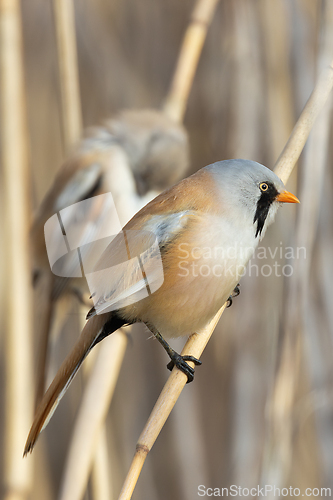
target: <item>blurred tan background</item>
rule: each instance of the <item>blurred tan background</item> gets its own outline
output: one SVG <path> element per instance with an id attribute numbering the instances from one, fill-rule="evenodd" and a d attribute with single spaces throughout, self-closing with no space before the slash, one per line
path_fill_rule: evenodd
<path id="1" fill-rule="evenodd" d="M 222 488 L 235 485 L 247 488 L 268 484 L 301 489 L 332 487 L 333 458 L 332 357 L 333 335 L 332 294 L 333 290 L 332 157 L 331 103 L 327 103 L 326 114 L 316 128 L 312 141 L 306 148 L 287 187 L 301 199 L 301 206 L 283 208 L 261 245 L 277 255 L 253 260 L 252 275 L 247 274 L 241 282 L 241 294 L 224 314 L 202 357 L 203 365 L 196 369 L 195 382 L 186 387 L 147 460 L 133 496 L 135 500 L 196 499 L 199 485 Z M 214 161 L 230 158 L 249 158 L 273 167 L 314 85 L 317 72 L 333 58 L 333 15 L 331 2 L 322 0 L 221 0 L 208 33 L 190 97 L 184 122 L 190 135 L 191 155 L 191 172 Z M 94 125 L 123 108 L 160 107 L 166 97 L 181 43 L 194 3 L 188 0 L 108 0 L 77 0 L 75 6 L 80 85 L 84 126 Z M 34 209 L 41 202 L 66 154 L 62 137 L 59 80 L 52 6 L 50 1 L 30 0 L 22 4 L 26 91 L 31 159 L 31 181 Z M 138 437 L 168 375 L 166 356 L 143 327 L 134 326 L 107 421 L 111 489 L 117 498 L 132 457 Z M 29 460 L 35 460 L 32 500 L 57 499 L 69 439 L 83 384 L 81 373 L 73 383 Z M 71 315 L 65 329 L 53 343 L 52 370 L 56 369 L 79 333 L 77 312 Z M 5 391 L 4 362 L 5 310 L 1 309 L 0 363 L 1 393 Z M 292 276 L 262 276 L 276 262 L 281 275 L 283 265 L 290 265 Z M 306 247 L 306 257 L 293 260 L 286 256 L 286 247 Z M 4 412 L 0 410 L 0 435 L 3 443 Z M 93 498 L 88 487 L 85 500 Z M 1 286 L 2 298 L 7 287 Z"/>

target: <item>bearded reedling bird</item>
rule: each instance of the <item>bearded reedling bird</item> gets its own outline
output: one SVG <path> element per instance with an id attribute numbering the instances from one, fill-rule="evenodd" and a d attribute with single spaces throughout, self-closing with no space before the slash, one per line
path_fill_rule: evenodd
<path id="1" fill-rule="evenodd" d="M 44 225 L 51 216 L 65 208 L 86 199 L 105 193 L 111 192 L 120 217 L 124 214 L 129 215 L 121 220 L 122 225 L 144 205 L 163 189 L 172 185 L 184 176 L 189 163 L 189 150 L 187 134 L 183 126 L 174 122 L 160 111 L 147 109 L 122 111 L 113 118 L 106 121 L 104 126 L 91 128 L 60 170 L 51 188 L 40 206 L 32 226 L 31 235 L 34 275 L 34 284 L 39 286 L 41 297 L 38 304 L 39 358 L 37 373 L 37 391 L 36 401 L 39 402 L 44 393 L 48 339 L 56 301 L 66 292 L 73 292 L 81 298 L 87 289 L 85 280 L 55 276 L 51 271 L 45 246 Z M 86 221 L 98 224 L 100 208 L 96 197 L 96 205 L 92 203 Z M 62 240 L 53 242 L 54 248 L 63 244 Z M 71 221 L 67 219 L 67 228 L 71 227 Z"/>
<path id="2" fill-rule="evenodd" d="M 298 199 L 286 190 L 283 183 L 271 170 L 253 161 L 245 160 L 228 160 L 215 163 L 200 170 L 159 195 L 136 214 L 106 249 L 96 265 L 97 275 L 95 305 L 88 314 L 88 320 L 75 346 L 63 363 L 38 408 L 25 446 L 24 455 L 32 450 L 39 434 L 46 425 L 84 359 L 96 344 L 124 325 L 143 322 L 165 348 L 173 365 L 185 373 L 189 381 L 193 380 L 194 371 L 186 361 L 201 362 L 191 357 L 183 357 L 174 351 L 163 338 L 185 336 L 202 330 L 227 300 L 237 284 L 249 260 L 267 228 L 273 221 L 278 208 L 282 202 L 299 203 Z M 159 278 L 148 268 L 153 253 L 144 252 L 147 246 L 145 231 L 156 236 L 162 259 L 164 275 L 163 284 L 155 291 L 136 301 L 130 298 L 140 298 L 136 293 L 153 287 L 155 281 Z M 114 265 L 124 260 L 121 256 L 121 235 L 131 242 L 127 245 L 129 265 L 118 272 Z M 147 271 L 140 281 L 137 277 L 133 262 L 133 255 L 140 256 L 142 267 Z M 120 286 L 122 291 L 119 298 L 117 291 Z"/>

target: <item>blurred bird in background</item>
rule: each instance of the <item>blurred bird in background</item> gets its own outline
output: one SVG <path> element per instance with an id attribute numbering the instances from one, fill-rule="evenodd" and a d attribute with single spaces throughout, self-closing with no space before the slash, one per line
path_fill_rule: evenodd
<path id="1" fill-rule="evenodd" d="M 126 224 L 129 218 L 157 194 L 183 177 L 189 164 L 189 150 L 187 133 L 182 125 L 176 123 L 160 111 L 149 109 L 123 111 L 105 122 L 104 126 L 88 129 L 85 136 L 62 166 L 36 214 L 31 231 L 34 285 L 40 289 L 40 299 L 38 299 L 38 359 L 36 405 L 44 393 L 49 337 L 56 302 L 65 293 L 75 293 L 81 302 L 85 302 L 84 294 L 88 291 L 85 280 L 58 276 L 52 273 L 47 254 L 44 235 L 44 225 L 51 216 L 69 206 L 104 193 L 111 193 L 122 225 Z M 85 213 L 85 220 L 97 225 L 100 212 L 97 197 L 95 202 L 89 205 L 89 213 Z M 66 231 L 75 221 L 67 220 Z M 53 246 L 61 245 L 61 241 L 53 241 Z M 126 221 L 123 214 L 127 214 Z"/>

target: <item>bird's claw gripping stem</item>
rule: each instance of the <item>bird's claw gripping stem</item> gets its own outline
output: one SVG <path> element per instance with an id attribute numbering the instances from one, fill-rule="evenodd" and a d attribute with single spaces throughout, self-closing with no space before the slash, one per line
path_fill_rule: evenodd
<path id="1" fill-rule="evenodd" d="M 195 365 L 199 366 L 203 363 L 193 356 L 187 355 L 182 356 L 176 352 L 169 356 L 171 357 L 171 361 L 168 363 L 167 368 L 171 371 L 175 366 L 185 374 L 188 378 L 187 383 L 192 382 L 194 377 L 194 369 L 186 362 L 191 360 Z"/>
<path id="2" fill-rule="evenodd" d="M 232 293 L 228 298 L 227 303 L 227 308 L 231 307 L 233 300 L 233 298 L 237 297 L 240 293 L 240 284 L 238 283 L 234 289 Z"/>

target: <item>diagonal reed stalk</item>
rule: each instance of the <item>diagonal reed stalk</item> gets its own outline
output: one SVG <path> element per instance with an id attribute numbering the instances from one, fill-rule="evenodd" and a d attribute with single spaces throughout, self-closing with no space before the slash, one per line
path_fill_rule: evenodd
<path id="1" fill-rule="evenodd" d="M 136 447 L 136 451 L 118 500 L 130 500 L 146 458 L 184 387 L 186 383 L 186 376 L 175 368 L 172 372 L 162 391 L 140 436 Z M 275 166 L 274 172 L 286 183 L 301 153 L 309 134 L 320 111 L 323 107 L 333 87 L 333 69 L 330 65 L 322 73 L 292 132 L 292 133 Z M 182 354 L 200 357 L 213 332 L 218 321 L 225 308 L 225 304 L 212 321 L 200 335 L 194 334 L 190 337 L 183 349 Z"/>
<path id="2" fill-rule="evenodd" d="M 332 89 L 333 81 L 332 61 L 331 65 L 323 70 L 314 89 L 301 114 L 293 130 L 291 135 L 279 157 L 275 165 L 274 171 L 281 179 L 286 184 L 296 163 L 301 153 L 312 128 L 317 117 L 326 102 L 329 95 Z"/>
<path id="3" fill-rule="evenodd" d="M 33 384 L 32 377 L 32 341 L 31 272 L 29 258 L 29 231 L 31 211 L 30 199 L 28 138 L 26 118 L 25 86 L 23 64 L 22 27 L 20 5 L 19 0 L 0 0 L 0 30 L 1 120 L 2 158 L 4 173 L 4 183 L 5 209 L 4 220 L 6 231 L 4 240 L 7 244 L 5 260 L 7 272 L 6 302 L 6 334 L 5 357 L 6 386 L 4 464 L 4 500 L 22 500 L 30 498 L 32 478 L 32 462 L 23 461 L 21 450 L 33 411 L 30 390 Z"/>
<path id="4" fill-rule="evenodd" d="M 163 107 L 165 113 L 177 122 L 183 121 L 190 92 L 204 42 L 210 25 L 213 18 L 216 7 L 219 0 L 198 0 L 194 8 L 189 25 L 185 33 L 176 68 L 167 98 Z"/>

